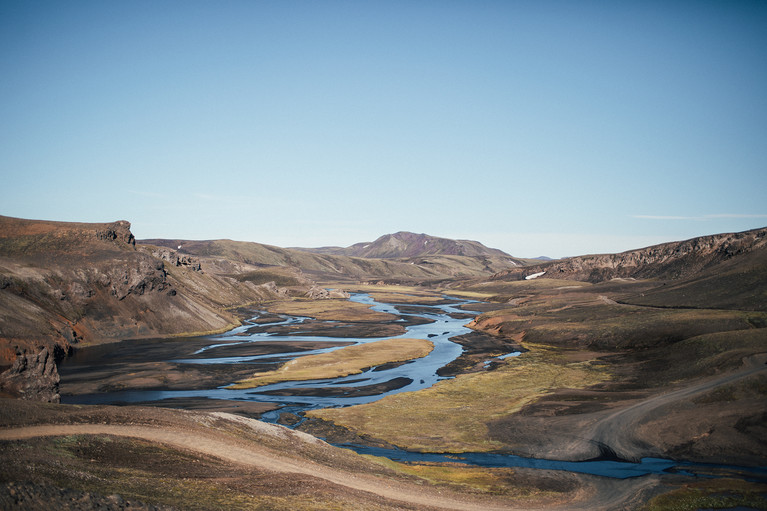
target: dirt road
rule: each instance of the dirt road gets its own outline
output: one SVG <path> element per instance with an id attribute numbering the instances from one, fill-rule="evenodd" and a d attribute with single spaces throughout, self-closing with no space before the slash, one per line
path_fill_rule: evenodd
<path id="1" fill-rule="evenodd" d="M 642 457 L 663 455 L 653 451 L 653 447 L 648 445 L 637 438 L 636 431 L 640 422 L 655 410 L 701 395 L 718 387 L 730 384 L 742 379 L 767 370 L 767 354 L 758 354 L 744 359 L 742 368 L 737 371 L 706 379 L 673 391 L 648 398 L 637 403 L 614 412 L 599 420 L 594 427 L 592 435 L 589 442 L 602 446 L 608 447 L 619 457 L 628 460 L 638 461 Z"/>
<path id="2" fill-rule="evenodd" d="M 48 424 L 0 429 L 0 441 L 25 440 L 48 436 L 87 435 L 109 435 L 141 439 L 211 456 L 231 463 L 257 467 L 263 470 L 315 477 L 336 485 L 377 495 L 393 502 L 399 502 L 426 510 L 453 510 L 460 511 L 542 509 L 621 509 L 629 501 L 657 483 L 654 479 L 644 478 L 628 481 L 620 481 L 598 478 L 587 480 L 582 488 L 566 502 L 541 502 L 537 505 L 529 501 L 516 502 L 507 497 L 486 497 L 461 494 L 442 488 L 415 484 L 358 472 L 354 473 L 312 461 L 288 457 L 254 443 L 239 441 L 215 429 L 203 430 L 178 427 L 114 424 L 86 424 Z M 301 435 L 295 432 L 274 426 L 252 421 L 265 430 L 273 428 L 282 435 Z M 231 415 L 231 420 L 238 422 L 250 420 Z M 308 435 L 300 441 L 319 442 Z M 223 418 L 229 414 L 215 414 Z"/>
<path id="3" fill-rule="evenodd" d="M 217 438 L 215 434 L 204 434 L 194 431 L 185 431 L 144 426 L 100 424 L 71 424 L 67 425 L 44 425 L 0 430 L 0 440 L 23 440 L 46 436 L 87 435 L 110 435 L 143 439 L 197 452 L 239 464 L 255 466 L 263 470 L 300 474 L 317 477 L 338 485 L 375 494 L 388 499 L 435 509 L 467 511 L 523 509 L 510 504 L 485 501 L 471 501 L 465 496 L 456 495 L 434 489 L 429 491 L 415 485 L 376 478 L 372 476 L 345 472 L 312 462 L 302 462 L 277 456 L 254 445 L 246 447 L 228 441 L 224 438 Z"/>

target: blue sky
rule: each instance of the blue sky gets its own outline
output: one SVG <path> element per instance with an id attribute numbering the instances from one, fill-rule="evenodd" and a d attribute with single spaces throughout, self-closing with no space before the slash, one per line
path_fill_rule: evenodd
<path id="1" fill-rule="evenodd" d="M 285 246 L 349 245 L 401 230 L 479 241 L 522 257 L 614 252 L 707 234 L 767 226 L 767 2 L 757 1 L 283 1 L 0 1 L 0 214 L 27 218 L 97 222 L 128 219 L 138 239 L 156 237 L 201 239 L 226 238 Z"/>

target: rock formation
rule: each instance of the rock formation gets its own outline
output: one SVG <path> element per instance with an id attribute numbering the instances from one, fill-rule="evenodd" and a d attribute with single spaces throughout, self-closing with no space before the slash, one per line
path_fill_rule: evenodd
<path id="1" fill-rule="evenodd" d="M 691 276 L 706 268 L 714 266 L 733 257 L 754 251 L 767 249 L 767 227 L 749 231 L 705 236 L 679 242 L 667 243 L 616 254 L 589 255 L 569 258 L 536 265 L 502 271 L 492 276 L 490 280 L 520 280 L 542 273 L 545 278 L 577 280 L 595 283 L 617 278 L 657 278 L 676 279 Z"/>
<path id="2" fill-rule="evenodd" d="M 56 401 L 58 393 L 58 376 L 55 359 L 64 356 L 78 342 L 100 343 L 115 340 L 220 330 L 237 325 L 239 321 L 228 309 L 239 305 L 287 296 L 287 291 L 277 286 L 238 280 L 234 275 L 202 271 L 201 259 L 172 250 L 138 246 L 127 221 L 99 224 L 87 224 L 25 220 L 0 216 L 0 392 L 22 398 Z M 257 269 L 238 262 L 239 271 L 249 271 Z M 210 263 L 213 270 L 223 265 Z"/>
<path id="3" fill-rule="evenodd" d="M 0 374 L 0 391 L 9 395 L 22 398 L 58 403 L 61 399 L 58 391 L 60 378 L 57 370 L 56 361 L 50 348 L 45 346 L 41 346 L 30 352 L 27 348 L 16 347 L 15 358 L 10 368 Z"/>

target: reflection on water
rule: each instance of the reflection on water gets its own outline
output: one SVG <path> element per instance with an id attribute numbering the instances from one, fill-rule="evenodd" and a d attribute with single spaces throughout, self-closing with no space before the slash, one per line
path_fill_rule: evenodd
<path id="1" fill-rule="evenodd" d="M 394 305 L 378 303 L 366 294 L 358 293 L 351 296 L 352 301 L 370 305 L 373 310 L 406 316 L 416 316 L 427 319 L 429 323 L 408 325 L 405 333 L 394 338 L 429 339 L 434 345 L 433 351 L 427 356 L 398 365 L 373 367 L 362 373 L 339 378 L 293 382 L 281 382 L 252 389 L 230 389 L 225 386 L 199 390 L 133 390 L 61 397 L 63 402 L 82 404 L 132 403 L 177 398 L 200 397 L 218 399 L 269 402 L 289 406 L 294 413 L 310 409 L 345 406 L 371 402 L 391 394 L 426 389 L 445 377 L 437 376 L 437 370 L 454 360 L 462 353 L 462 347 L 451 341 L 451 337 L 471 332 L 465 325 L 465 311 L 456 307 L 471 300 L 451 299 L 455 304 L 430 306 L 428 311 L 420 311 L 416 314 L 405 314 L 397 310 Z M 306 335 L 277 335 L 263 332 L 249 333 L 253 328 L 254 322 L 246 322 L 241 326 L 223 334 L 207 338 L 207 344 L 194 351 L 195 358 L 169 359 L 173 362 L 185 364 L 255 364 L 289 360 L 299 356 L 329 352 L 344 346 L 338 346 L 302 351 L 292 351 L 244 356 L 215 356 L 220 348 L 263 342 L 290 342 L 303 341 L 336 343 L 354 341 L 357 345 L 373 342 L 384 338 L 351 339 L 344 337 L 322 337 Z M 321 391 L 310 394 L 306 389 L 322 389 L 332 387 L 350 388 L 348 393 L 329 392 L 324 396 Z M 283 322 L 270 323 L 270 326 L 301 323 L 307 318 L 283 316 Z M 382 392 L 354 392 L 354 388 L 370 388 L 378 385 Z M 266 414 L 261 420 L 275 421 L 279 414 Z M 404 385 L 385 385 L 390 381 L 410 382 Z M 449 315 L 457 313 L 464 315 L 464 319 L 455 319 Z"/>
<path id="2" fill-rule="evenodd" d="M 115 404 L 159 401 L 167 399 L 197 397 L 229 400 L 267 402 L 281 405 L 279 409 L 263 413 L 260 420 L 276 423 L 282 413 L 299 414 L 309 409 L 346 406 L 371 402 L 391 394 L 424 389 L 445 378 L 437 375 L 437 370 L 456 359 L 462 352 L 461 346 L 451 341 L 451 337 L 468 333 L 466 312 L 456 306 L 471 301 L 454 299 L 454 305 L 431 305 L 413 314 L 404 314 L 393 305 L 376 303 L 368 294 L 354 294 L 350 300 L 370 305 L 374 310 L 401 315 L 413 315 L 428 319 L 429 323 L 410 325 L 399 338 L 427 339 L 434 343 L 434 350 L 425 357 L 391 367 L 385 366 L 371 368 L 362 373 L 339 378 L 293 382 L 282 382 L 251 389 L 230 389 L 225 387 L 197 390 L 131 390 L 84 395 L 62 396 L 62 402 L 82 404 Z M 435 454 L 344 444 L 338 446 L 349 448 L 363 454 L 371 454 L 405 462 L 454 462 L 491 467 L 524 467 L 577 472 L 622 479 L 644 475 L 672 472 L 700 477 L 717 470 L 733 470 L 743 473 L 746 479 L 767 480 L 767 469 L 688 464 L 654 458 L 646 458 L 637 463 L 610 460 L 571 462 L 524 458 L 512 455 L 488 453 Z M 184 364 L 268 364 L 305 355 L 333 351 L 342 347 L 334 344 L 354 342 L 362 344 L 382 339 L 350 339 L 346 337 L 321 337 L 305 335 L 280 335 L 250 332 L 256 323 L 246 322 L 242 326 L 223 334 L 200 339 L 200 348 L 194 352 L 195 358 L 176 359 L 171 356 L 167 360 Z M 287 344 L 285 352 L 243 356 L 214 356 L 218 352 L 226 353 L 228 348 L 267 341 L 271 343 L 303 341 L 333 343 L 333 347 L 291 352 Z M 156 341 L 131 341 L 133 349 L 118 356 L 122 362 L 141 362 L 147 358 L 147 350 L 173 350 L 173 341 Z M 81 364 L 98 364 L 113 356 L 113 347 L 97 347 L 84 350 L 77 355 Z M 283 316 L 283 320 L 269 325 L 299 324 L 307 318 Z M 514 352 L 487 360 L 485 364 L 519 355 Z M 177 344 L 179 353 L 189 344 Z M 450 317 L 457 312 L 462 319 Z"/>

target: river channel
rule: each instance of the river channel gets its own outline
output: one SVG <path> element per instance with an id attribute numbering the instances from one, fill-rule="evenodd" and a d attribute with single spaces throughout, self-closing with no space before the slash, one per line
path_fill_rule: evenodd
<path id="1" fill-rule="evenodd" d="M 439 370 L 460 356 L 464 349 L 450 338 L 472 332 L 464 326 L 469 321 L 466 310 L 459 307 L 472 301 L 445 296 L 450 303 L 419 308 L 414 314 L 401 312 L 412 308 L 412 304 L 385 304 L 376 302 L 368 294 L 358 293 L 351 296 L 352 301 L 370 305 L 372 309 L 400 316 L 406 332 L 399 336 L 386 336 L 430 340 L 434 345 L 433 351 L 427 356 L 404 363 L 372 367 L 360 374 L 330 379 L 282 382 L 251 389 L 231 389 L 224 385 L 208 388 L 173 390 L 150 390 L 132 389 L 82 394 L 62 394 L 62 402 L 73 404 L 110 404 L 153 403 L 191 398 L 248 402 L 273 403 L 278 408 L 259 414 L 262 421 L 276 423 L 283 413 L 299 414 L 310 409 L 348 406 L 376 401 L 388 395 L 425 389 L 446 378 L 438 374 Z M 300 356 L 332 351 L 353 344 L 363 344 L 383 339 L 321 336 L 298 333 L 289 335 L 269 333 L 255 327 L 257 316 L 239 327 L 225 333 L 200 339 L 200 346 L 190 355 L 178 359 L 170 353 L 167 362 L 184 365 L 201 365 L 248 366 L 253 373 Z M 338 445 L 362 453 L 383 456 L 399 461 L 424 462 L 456 462 L 488 467 L 524 467 L 585 473 L 621 479 L 651 474 L 674 473 L 692 475 L 708 474 L 713 468 L 737 469 L 736 467 L 718 467 L 690 464 L 647 457 L 638 463 L 609 460 L 576 462 L 523 458 L 507 454 L 487 453 L 433 454 L 346 444 Z M 82 349 L 61 366 L 62 388 L 66 388 L 67 379 L 86 373 L 90 367 L 108 367 L 113 349 L 108 346 Z M 229 356 L 233 348 L 246 348 L 260 343 L 284 343 L 285 349 L 256 354 Z M 301 325 L 307 318 L 282 315 L 270 326 Z M 747 472 L 746 477 L 767 479 L 767 468 L 737 468 Z M 296 343 L 310 343 L 313 348 L 291 352 Z M 147 348 L 154 348 L 164 341 L 155 341 L 142 344 Z M 134 356 L 136 361 L 142 360 L 140 353 Z M 519 355 L 515 352 L 497 358 Z"/>
<path id="2" fill-rule="evenodd" d="M 122 404 L 195 397 L 214 399 L 267 402 L 282 405 L 278 411 L 263 413 L 261 420 L 275 422 L 279 414 L 288 411 L 294 413 L 316 408 L 339 407 L 372 402 L 391 394 L 426 389 L 444 378 L 438 375 L 437 371 L 461 355 L 463 347 L 451 341 L 452 337 L 469 333 L 465 311 L 457 308 L 464 300 L 454 300 L 456 304 L 432 305 L 417 314 L 423 323 L 407 324 L 405 334 L 388 338 L 409 338 L 430 340 L 434 345 L 433 351 L 427 356 L 404 363 L 369 368 L 361 374 L 330 379 L 283 382 L 252 389 L 233 389 L 222 386 L 216 388 L 189 390 L 129 390 L 81 395 L 62 396 L 63 402 L 77 404 Z M 173 358 L 168 361 L 179 364 L 248 364 L 254 366 L 253 372 L 258 371 L 260 366 L 283 362 L 297 357 L 341 349 L 350 343 L 361 344 L 377 341 L 383 338 L 351 339 L 347 337 L 315 336 L 302 334 L 290 335 L 278 335 L 264 332 L 248 333 L 255 323 L 247 320 L 243 325 L 224 334 L 208 337 L 210 344 L 201 347 L 188 358 Z M 325 343 L 333 346 L 293 352 L 289 350 L 274 353 L 240 356 L 223 356 L 217 353 L 232 347 L 265 342 L 283 342 L 287 348 L 297 342 Z M 406 317 L 417 315 L 400 313 L 394 305 L 377 303 L 369 295 L 359 293 L 351 296 L 350 300 L 369 305 L 374 310 Z M 270 324 L 274 326 L 301 324 L 306 318 L 283 315 L 283 321 Z M 63 379 L 67 376 L 69 369 L 81 363 L 77 355 L 62 366 Z M 103 363 L 100 359 L 82 355 L 89 365 Z M 328 392 L 316 392 L 321 388 Z M 364 391 L 374 388 L 376 392 Z"/>

